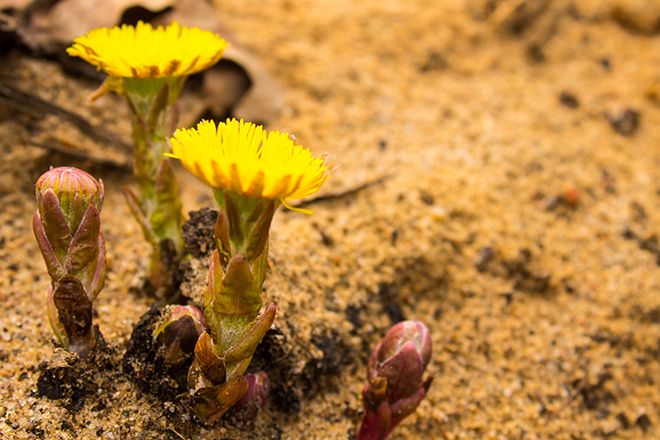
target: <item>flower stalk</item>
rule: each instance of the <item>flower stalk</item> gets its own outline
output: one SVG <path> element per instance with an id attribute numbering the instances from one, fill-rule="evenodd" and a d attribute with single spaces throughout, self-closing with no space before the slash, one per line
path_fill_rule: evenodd
<path id="1" fill-rule="evenodd" d="M 207 323 L 207 330 L 199 338 L 195 348 L 195 358 L 188 375 L 188 387 L 192 394 L 195 411 L 208 424 L 212 424 L 241 399 L 251 387 L 245 375 L 257 346 L 274 321 L 277 308 L 272 302 L 265 306 L 261 294 L 266 272 L 269 230 L 272 218 L 278 203 L 272 200 L 252 198 L 215 189 L 215 194 L 220 209 L 215 229 L 216 250 L 212 254 L 207 287 L 204 296 L 204 313 Z"/>
<path id="2" fill-rule="evenodd" d="M 276 312 L 276 304 L 263 302 L 262 293 L 267 267 L 269 231 L 275 211 L 289 199 L 298 199 L 317 192 L 325 180 L 327 168 L 323 160 L 313 157 L 308 150 L 298 145 L 285 133 L 267 132 L 262 127 L 236 120 L 228 120 L 216 126 L 213 122 L 203 121 L 195 129 L 177 130 L 171 140 L 173 157 L 179 159 L 188 170 L 213 188 L 219 211 L 214 230 L 216 248 L 212 254 L 203 304 L 206 327 L 195 344 L 193 363 L 188 373 L 188 386 L 196 414 L 207 424 L 213 424 L 233 406 L 239 415 L 256 413 L 266 399 L 269 382 L 264 372 L 246 376 L 246 372 L 259 342 L 273 323 Z"/>
<path id="3" fill-rule="evenodd" d="M 170 299 L 177 289 L 174 276 L 183 252 L 182 227 L 183 217 L 179 188 L 171 165 L 163 156 L 168 149 L 167 139 L 177 123 L 177 101 L 187 76 L 210 67 L 221 58 L 227 43 L 217 35 L 197 28 L 181 27 L 175 22 L 165 27 L 156 27 L 140 22 L 136 25 L 95 29 L 76 39 L 67 51 L 70 55 L 81 57 L 107 74 L 108 78 L 95 94 L 94 99 L 111 90 L 125 97 L 131 111 L 134 146 L 134 173 L 137 183 L 137 194 L 126 188 L 124 193 L 132 213 L 139 223 L 145 238 L 151 245 L 148 279 L 157 297 Z"/>
<path id="4" fill-rule="evenodd" d="M 104 285 L 106 268 L 104 239 L 100 229 L 100 212 L 104 195 L 103 184 L 84 171 L 71 167 L 51 168 L 40 177 L 36 184 L 37 209 L 33 217 L 33 231 L 51 279 L 51 285 L 47 297 L 47 310 L 50 325 L 58 341 L 63 347 L 84 357 L 96 346 L 96 339 L 92 325 L 92 303 Z"/>
<path id="5" fill-rule="evenodd" d="M 362 394 L 365 411 L 357 437 L 358 440 L 386 440 L 401 421 L 414 412 L 425 396 L 431 384 L 432 378 L 423 379 L 423 373 L 430 360 L 432 349 L 431 339 L 427 327 L 419 321 L 404 321 L 393 326 L 379 343 L 370 356 L 367 367 L 368 384 L 364 388 Z"/>
<path id="6" fill-rule="evenodd" d="M 145 239 L 152 245 L 152 252 L 150 258 L 148 279 L 159 297 L 169 297 L 175 290 L 172 275 L 183 246 L 181 229 L 183 221 L 180 191 L 171 165 L 164 155 L 168 150 L 167 137 L 172 131 L 177 119 L 177 100 L 185 77 L 171 77 L 169 78 L 124 78 L 123 83 L 123 93 L 131 111 L 134 146 L 134 174 L 137 182 L 138 192 L 137 196 L 129 187 L 123 190 L 132 213 L 141 226 Z"/>

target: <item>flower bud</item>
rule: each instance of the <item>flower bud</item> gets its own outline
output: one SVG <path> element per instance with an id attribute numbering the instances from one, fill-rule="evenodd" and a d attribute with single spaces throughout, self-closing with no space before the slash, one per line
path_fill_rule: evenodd
<path id="1" fill-rule="evenodd" d="M 52 168 L 41 176 L 36 183 L 36 190 L 37 206 L 41 215 L 44 215 L 43 201 L 46 193 L 52 192 L 55 196 L 72 234 L 76 232 L 87 209 L 90 205 L 94 205 L 96 210 L 100 212 L 104 194 L 104 188 L 103 183 L 84 171 L 73 167 Z"/>
<path id="2" fill-rule="evenodd" d="M 190 306 L 177 305 L 175 306 L 168 306 L 164 309 L 160 323 L 155 329 L 153 336 L 159 347 L 159 354 L 171 369 L 175 369 L 184 364 L 192 355 L 199 336 L 205 331 L 206 326 L 203 314 L 196 306 Z"/>
<path id="3" fill-rule="evenodd" d="M 382 440 L 387 438 L 392 431 L 404 418 L 413 413 L 425 395 L 431 383 L 431 379 L 423 380 L 423 373 L 430 360 L 432 349 L 431 339 L 427 327 L 419 321 L 405 321 L 397 324 L 390 329 L 371 355 L 368 362 L 368 382 L 363 391 L 363 399 L 365 407 L 365 414 L 358 435 L 358 440 Z"/>
<path id="4" fill-rule="evenodd" d="M 48 320 L 58 340 L 64 347 L 81 355 L 87 355 L 95 345 L 96 340 L 92 324 L 92 304 L 104 284 L 106 268 L 104 239 L 100 229 L 100 213 L 104 192 L 103 184 L 84 171 L 70 167 L 52 168 L 40 177 L 36 184 L 37 209 L 33 217 L 33 231 L 51 279 L 51 286 L 47 299 Z"/>
<path id="5" fill-rule="evenodd" d="M 247 427 L 255 418 L 265 405 L 270 391 L 270 382 L 267 373 L 262 371 L 244 376 L 248 385 L 247 391 L 233 406 L 230 411 L 231 417 L 242 425 L 242 427 Z"/>
<path id="6" fill-rule="evenodd" d="M 391 327 L 374 352 L 377 353 L 376 359 L 379 363 L 383 363 L 397 355 L 405 344 L 409 342 L 413 343 L 416 351 L 419 355 L 424 367 L 428 364 L 432 353 L 432 345 L 428 329 L 424 324 L 418 321 L 408 320 L 399 323 Z"/>

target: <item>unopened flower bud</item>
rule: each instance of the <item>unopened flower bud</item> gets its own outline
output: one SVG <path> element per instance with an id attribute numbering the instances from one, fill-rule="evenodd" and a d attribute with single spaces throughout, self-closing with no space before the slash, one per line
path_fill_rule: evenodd
<path id="1" fill-rule="evenodd" d="M 197 307 L 191 305 L 189 306 L 178 305 L 174 306 L 169 306 L 163 311 L 160 323 L 157 325 L 153 335 L 159 347 L 159 354 L 171 369 L 175 369 L 185 363 L 187 359 L 191 358 L 193 354 L 195 346 L 199 337 L 205 330 L 206 326 L 203 314 Z"/>
<path id="2" fill-rule="evenodd" d="M 41 215 L 44 215 L 43 201 L 47 193 L 52 192 L 56 199 L 72 234 L 76 232 L 84 214 L 90 205 L 94 205 L 96 210 L 100 211 L 104 195 L 104 187 L 102 181 L 98 181 L 85 171 L 72 167 L 52 168 L 41 176 L 36 183 L 36 190 L 37 206 Z"/>
<path id="3" fill-rule="evenodd" d="M 251 374 L 245 376 L 248 386 L 247 390 L 243 396 L 233 406 L 230 411 L 230 416 L 235 420 L 245 426 L 249 425 L 255 418 L 265 405 L 270 391 L 270 382 L 267 373 L 261 371 L 257 373 Z"/>
<path id="4" fill-rule="evenodd" d="M 384 440 L 403 419 L 413 413 L 425 395 L 430 385 L 431 379 L 423 380 L 423 373 L 430 359 L 432 351 L 432 343 L 427 327 L 419 321 L 404 321 L 393 326 L 371 354 L 368 364 L 368 384 L 363 391 L 365 413 L 358 435 L 358 440 Z"/>
<path id="5" fill-rule="evenodd" d="M 51 279 L 51 288 L 47 297 L 47 310 L 52 329 L 62 345 L 71 351 L 87 355 L 96 343 L 92 323 L 92 303 L 104 284 L 106 267 L 104 238 L 100 230 L 100 212 L 104 194 L 103 184 L 84 171 L 71 167 L 51 168 L 40 177 L 36 185 L 37 209 L 33 218 L 33 230 Z"/>

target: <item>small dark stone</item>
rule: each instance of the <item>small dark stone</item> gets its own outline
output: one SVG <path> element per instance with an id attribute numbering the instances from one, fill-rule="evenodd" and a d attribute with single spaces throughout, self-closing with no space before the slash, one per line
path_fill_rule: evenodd
<path id="1" fill-rule="evenodd" d="M 636 418 L 635 423 L 638 426 L 645 432 L 649 429 L 652 423 L 651 422 L 650 418 L 646 414 L 642 414 Z"/>
<path id="2" fill-rule="evenodd" d="M 514 289 L 526 291 L 536 293 L 543 293 L 549 290 L 551 278 L 549 274 L 533 274 L 531 273 L 517 281 L 514 285 Z"/>
<path id="3" fill-rule="evenodd" d="M 528 58 L 532 61 L 536 63 L 542 63 L 546 61 L 545 55 L 543 52 L 542 47 L 536 44 L 532 44 L 527 47 L 526 53 Z"/>
<path id="4" fill-rule="evenodd" d="M 620 424 L 623 429 L 627 429 L 630 427 L 630 423 L 628 418 L 625 413 L 621 412 L 619 413 L 618 413 L 616 417 Z"/>
<path id="5" fill-rule="evenodd" d="M 603 67 L 604 70 L 609 71 L 611 70 L 611 62 L 609 58 L 607 57 L 603 57 L 598 60 L 599 64 Z"/>
<path id="6" fill-rule="evenodd" d="M 640 249 L 653 253 L 657 253 L 660 252 L 660 244 L 658 240 L 658 235 L 651 235 L 645 238 L 640 241 Z"/>
<path id="7" fill-rule="evenodd" d="M 611 126 L 616 132 L 624 136 L 629 137 L 634 135 L 638 129 L 640 124 L 640 113 L 634 109 L 628 108 L 616 115 L 608 118 Z"/>
<path id="8" fill-rule="evenodd" d="M 428 72 L 442 70 L 446 69 L 449 65 L 444 57 L 439 53 L 435 51 L 432 51 L 428 53 L 425 61 L 421 65 L 419 69 L 423 74 Z"/>
<path id="9" fill-rule="evenodd" d="M 386 139 L 380 139 L 378 142 L 378 147 L 380 151 L 384 151 L 387 149 L 388 145 L 388 143 Z"/>
<path id="10" fill-rule="evenodd" d="M 633 240 L 637 238 L 638 237 L 636 233 L 628 226 L 626 226 L 621 233 L 622 237 L 627 240 Z"/>
<path id="11" fill-rule="evenodd" d="M 396 246 L 400 233 L 399 229 L 394 229 L 396 230 L 393 230 L 390 236 L 390 242 L 392 246 Z"/>
<path id="12" fill-rule="evenodd" d="M 322 244 L 328 247 L 331 247 L 335 244 L 335 240 L 329 235 L 322 230 L 319 230 L 320 235 Z"/>
<path id="13" fill-rule="evenodd" d="M 478 254 L 477 260 L 475 264 L 475 268 L 480 272 L 485 272 L 487 268 L 489 263 L 494 259 L 494 253 L 492 247 L 488 246 L 485 246 L 479 249 Z"/>
<path id="14" fill-rule="evenodd" d="M 566 91 L 562 91 L 559 96 L 559 102 L 566 107 L 571 108 L 578 108 L 579 106 L 579 102 L 576 96 L 571 93 Z"/>
<path id="15" fill-rule="evenodd" d="M 435 202 L 435 200 L 433 196 L 429 193 L 423 190 L 421 190 L 419 194 L 420 195 L 420 199 L 425 205 L 432 206 Z"/>

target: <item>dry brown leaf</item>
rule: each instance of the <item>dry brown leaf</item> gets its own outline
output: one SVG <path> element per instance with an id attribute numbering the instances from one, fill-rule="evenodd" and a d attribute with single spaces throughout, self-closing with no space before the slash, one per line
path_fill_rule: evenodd
<path id="1" fill-rule="evenodd" d="M 0 0 L 0 10 L 11 9 L 21 11 L 34 2 L 34 0 Z"/>
<path id="2" fill-rule="evenodd" d="M 132 7 L 138 6 L 153 12 L 158 12 L 173 6 L 176 0 L 106 0 L 100 1 L 78 0 L 61 0 L 49 9 L 36 12 L 31 18 L 30 23 L 31 32 L 37 33 L 44 39 L 50 38 L 62 42 L 68 42 L 94 28 L 112 26 L 118 23 L 125 11 Z"/>
<path id="3" fill-rule="evenodd" d="M 173 10 L 158 17 L 155 22 L 165 24 L 175 20 L 185 26 L 195 26 L 217 32 L 231 42 L 221 61 L 214 67 L 204 72 L 202 90 L 207 108 L 216 116 L 221 116 L 231 112 L 233 116 L 256 122 L 266 122 L 276 119 L 284 107 L 285 101 L 283 91 L 259 61 L 238 44 L 226 28 L 219 23 L 217 11 L 211 2 L 204 0 L 178 0 Z"/>
<path id="4" fill-rule="evenodd" d="M 246 51 L 235 45 L 231 45 L 226 54 L 226 59 L 233 61 L 245 69 L 251 83 L 250 87 L 242 98 L 233 109 L 235 116 L 252 121 L 260 121 L 262 122 L 274 120 L 279 116 L 283 109 L 285 104 L 285 100 L 283 91 L 273 78 L 256 58 Z"/>

